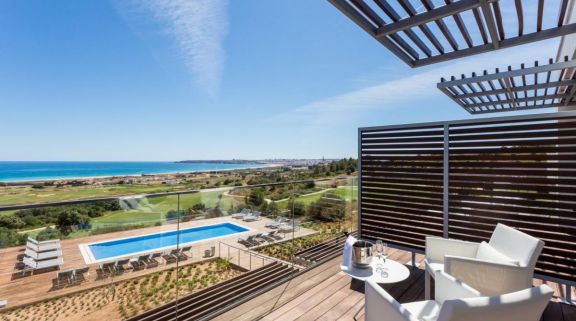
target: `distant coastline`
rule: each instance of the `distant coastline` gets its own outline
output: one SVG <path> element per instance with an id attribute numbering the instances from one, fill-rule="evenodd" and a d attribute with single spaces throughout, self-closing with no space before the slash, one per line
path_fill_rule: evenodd
<path id="1" fill-rule="evenodd" d="M 0 182 L 11 185 L 24 184 L 30 184 L 38 182 L 69 180 L 79 180 L 120 178 L 186 174 L 264 168 L 282 165 L 255 161 L 231 161 L 215 160 L 203 161 L 187 160 L 174 162 L 26 162 L 12 162 L 0 161 Z"/>

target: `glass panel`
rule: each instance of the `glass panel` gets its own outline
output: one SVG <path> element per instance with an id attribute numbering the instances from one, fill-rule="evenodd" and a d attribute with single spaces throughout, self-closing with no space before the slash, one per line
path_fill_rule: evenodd
<path id="1" fill-rule="evenodd" d="M 57 205 L 1 212 L 3 226 L 0 241 L 0 300 L 8 300 L 8 307 L 13 309 L 2 314 L 6 320 L 19 320 L 44 318 L 48 320 L 62 320 L 80 314 L 102 319 L 127 318 L 174 299 L 176 295 L 175 283 L 169 281 L 172 267 L 166 254 L 176 246 L 175 230 L 177 221 L 169 220 L 169 213 L 177 208 L 177 198 L 174 194 L 152 198 L 137 196 L 67 205 Z"/>

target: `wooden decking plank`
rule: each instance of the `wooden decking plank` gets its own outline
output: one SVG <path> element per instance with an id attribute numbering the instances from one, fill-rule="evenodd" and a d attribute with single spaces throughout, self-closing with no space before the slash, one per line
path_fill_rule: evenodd
<path id="1" fill-rule="evenodd" d="M 349 282 L 346 282 L 338 291 L 334 292 L 328 297 L 324 300 L 319 302 L 314 308 L 308 311 L 297 319 L 295 320 L 299 321 L 312 321 L 316 320 L 329 311 L 334 308 L 338 305 L 350 295 L 350 289 Z"/>
<path id="2" fill-rule="evenodd" d="M 295 320 L 309 310 L 316 306 L 318 302 L 322 301 L 341 288 L 349 281 L 344 275 L 339 274 L 332 283 L 322 288 L 318 291 L 312 292 L 307 292 L 298 298 L 298 304 L 290 305 L 290 309 L 284 309 L 278 313 L 272 313 L 264 318 L 263 320 L 287 321 L 291 320 Z"/>
<path id="3" fill-rule="evenodd" d="M 323 321 L 334 320 L 338 319 L 342 315 L 343 315 L 360 301 L 364 302 L 364 295 L 362 292 L 354 291 L 347 291 L 347 295 L 345 299 L 341 301 L 335 306 L 317 319 Z M 356 310 L 353 312 L 355 313 L 358 311 Z"/>
<path id="4" fill-rule="evenodd" d="M 349 321 L 354 319 L 354 317 L 357 313 L 360 314 L 359 310 L 364 310 L 364 306 L 365 302 L 363 294 L 360 299 L 356 301 L 352 307 L 351 307 L 340 316 L 336 318 L 339 321 Z"/>
<path id="5" fill-rule="evenodd" d="M 293 299 L 304 293 L 322 282 L 338 273 L 339 269 L 339 258 L 332 260 L 325 264 L 320 265 L 298 276 L 284 284 L 269 291 L 213 319 L 216 321 L 241 320 L 253 320 L 274 311 Z"/>

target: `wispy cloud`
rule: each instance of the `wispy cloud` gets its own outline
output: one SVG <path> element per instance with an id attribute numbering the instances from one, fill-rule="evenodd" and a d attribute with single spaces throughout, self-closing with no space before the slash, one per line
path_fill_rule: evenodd
<path id="1" fill-rule="evenodd" d="M 355 90 L 316 101 L 295 108 L 274 118 L 284 121 L 291 120 L 314 127 L 325 125 L 333 126 L 339 122 L 348 122 L 351 118 L 376 109 L 381 112 L 395 108 L 399 105 L 405 105 L 412 102 L 424 103 L 431 99 L 445 99 L 450 103 L 436 87 L 436 83 L 443 77 L 457 76 L 463 73 L 469 76 L 473 72 L 482 72 L 483 67 L 490 68 L 490 72 L 496 67 L 503 69 L 509 64 L 519 68 L 520 63 L 530 63 L 536 59 L 546 60 L 556 55 L 557 42 L 551 41 L 545 43 L 509 49 L 504 52 L 498 52 L 477 57 L 451 62 L 440 67 L 423 71 L 414 70 L 411 76 L 389 81 Z"/>
<path id="2" fill-rule="evenodd" d="M 180 51 L 183 61 L 191 73 L 198 87 L 210 95 L 215 97 L 218 93 L 225 62 L 225 52 L 223 43 L 228 31 L 227 0 L 142 0 L 141 3 L 152 12 L 154 16 L 166 25 L 166 31 L 175 41 Z"/>

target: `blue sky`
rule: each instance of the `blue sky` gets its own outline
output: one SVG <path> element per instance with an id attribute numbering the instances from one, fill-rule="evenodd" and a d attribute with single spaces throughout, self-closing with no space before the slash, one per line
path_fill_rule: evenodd
<path id="1" fill-rule="evenodd" d="M 412 70 L 366 34 L 325 0 L 240 0 L 169 0 L 51 1 L 5 0 L 0 3 L 0 160 L 139 160 L 307 158 L 356 156 L 357 127 L 466 118 L 472 117 L 435 89 L 440 76 L 456 75 L 555 57 L 559 39 Z M 512 1 L 502 0 L 504 10 L 511 9 Z"/>

